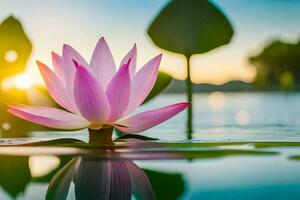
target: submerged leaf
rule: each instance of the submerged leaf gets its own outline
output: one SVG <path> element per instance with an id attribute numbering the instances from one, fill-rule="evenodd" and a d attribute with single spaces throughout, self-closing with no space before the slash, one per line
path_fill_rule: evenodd
<path id="1" fill-rule="evenodd" d="M 26 156 L 9 156 L 1 155 L 0 158 L 0 181 L 1 189 L 5 190 L 14 200 L 19 195 L 24 192 L 31 179 L 30 169 L 29 168 L 28 161 L 28 157 Z"/>
<path id="2" fill-rule="evenodd" d="M 166 199 L 170 200 L 175 199 L 180 199 L 181 195 L 184 193 L 185 185 L 182 174 L 176 173 L 167 173 L 156 171 L 145 169 L 144 170 L 145 174 L 146 174 L 150 181 L 150 185 L 152 185 L 156 198 L 157 199 Z"/>

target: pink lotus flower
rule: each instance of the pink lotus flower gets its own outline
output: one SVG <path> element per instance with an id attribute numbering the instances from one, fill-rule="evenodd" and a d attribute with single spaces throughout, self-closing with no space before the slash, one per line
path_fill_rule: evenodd
<path id="1" fill-rule="evenodd" d="M 14 104 L 9 105 L 8 112 L 26 120 L 52 128 L 68 130 L 72 130 L 86 128 L 97 130 L 108 126 L 112 126 L 126 133 L 135 133 L 140 132 L 155 126 L 167 120 L 183 110 L 191 104 L 189 102 L 179 103 L 154 110 L 137 114 L 132 116 L 131 115 L 143 102 L 151 90 L 155 83 L 162 55 L 158 55 L 149 61 L 136 73 L 136 63 L 137 51 L 136 44 L 122 60 L 118 71 L 116 71 L 113 57 L 109 48 L 103 36 L 97 44 L 94 51 L 89 65 L 78 52 L 68 45 L 64 45 L 61 57 L 53 51 L 52 56 L 53 71 L 43 63 L 37 61 L 39 69 L 50 94 L 56 102 L 66 110 L 50 107 L 42 107 Z"/>

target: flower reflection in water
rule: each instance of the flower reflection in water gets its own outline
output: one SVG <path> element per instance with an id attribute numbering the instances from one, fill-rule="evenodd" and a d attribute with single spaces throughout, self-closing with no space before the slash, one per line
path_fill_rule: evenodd
<path id="1" fill-rule="evenodd" d="M 135 163 L 130 160 L 107 160 L 97 157 L 77 157 L 72 160 L 59 171 L 55 175 L 50 182 L 46 196 L 46 199 L 52 199 L 57 200 L 66 199 L 67 197 L 70 186 L 73 180 L 75 187 L 75 195 L 77 200 L 86 199 L 92 200 L 95 199 L 129 199 L 133 196 L 139 199 L 155 199 L 152 187 L 148 178 L 144 171 L 138 167 Z"/>

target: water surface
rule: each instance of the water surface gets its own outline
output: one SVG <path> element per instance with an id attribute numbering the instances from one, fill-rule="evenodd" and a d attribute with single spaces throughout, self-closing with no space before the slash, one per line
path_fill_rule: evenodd
<path id="1" fill-rule="evenodd" d="M 165 123 L 141 134 L 160 139 L 159 141 L 147 142 L 132 140 L 122 140 L 112 146 L 94 145 L 85 144 L 88 140 L 87 130 L 72 132 L 34 132 L 29 139 L 2 139 L 0 150 L 0 199 L 24 199 L 28 200 L 45 199 L 152 199 L 298 199 L 300 195 L 300 108 L 298 104 L 300 100 L 300 93 L 287 94 L 283 93 L 207 93 L 195 95 L 194 104 L 194 132 L 192 141 L 186 141 L 185 113 L 183 113 Z M 166 94 L 144 106 L 141 110 L 145 110 L 184 100 L 184 95 L 178 95 Z M 32 143 L 58 138 L 74 138 L 78 140 L 60 140 L 53 143 Z M 31 143 L 16 147 L 8 146 L 12 144 Z"/>

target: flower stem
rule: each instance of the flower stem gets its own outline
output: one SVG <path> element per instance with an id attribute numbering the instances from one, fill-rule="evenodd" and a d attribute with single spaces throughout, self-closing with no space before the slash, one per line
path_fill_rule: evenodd
<path id="1" fill-rule="evenodd" d="M 89 131 L 89 143 L 92 144 L 111 144 L 113 142 L 112 137 L 113 131 L 113 127 L 109 127 L 107 128 L 103 128 L 99 130 L 88 129 Z"/>
<path id="2" fill-rule="evenodd" d="M 190 59 L 191 55 L 186 55 L 187 65 L 187 73 L 186 86 L 186 90 L 187 100 L 190 102 L 192 102 L 192 86 L 190 68 Z M 192 139 L 192 134 L 193 130 L 192 123 L 193 119 L 192 121 L 193 116 L 192 109 L 192 105 L 188 107 L 187 112 L 187 122 L 186 126 L 187 138 L 188 140 Z"/>

